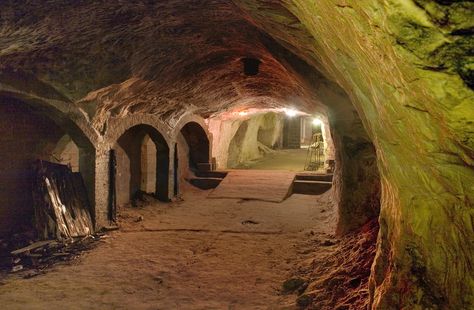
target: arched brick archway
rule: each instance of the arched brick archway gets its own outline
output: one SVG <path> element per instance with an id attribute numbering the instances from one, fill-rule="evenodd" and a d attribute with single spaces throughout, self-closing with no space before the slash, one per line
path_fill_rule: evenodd
<path id="1" fill-rule="evenodd" d="M 189 167 L 192 169 L 206 169 L 206 165 L 209 169 L 209 164 L 211 161 L 211 155 L 212 137 L 208 130 L 204 119 L 196 115 L 187 115 L 181 119 L 175 127 L 174 134 L 174 141 L 178 141 L 180 136 L 185 140 L 188 149 Z"/>
<path id="2" fill-rule="evenodd" d="M 174 195 L 178 195 L 181 181 L 186 179 L 189 173 L 193 174 L 200 170 L 208 170 L 212 169 L 211 158 L 212 137 L 203 118 L 196 115 L 186 115 L 180 119 L 174 128 L 173 134 L 174 148 L 174 155 L 173 166 L 174 174 L 173 179 Z"/>
<path id="3" fill-rule="evenodd" d="M 40 159 L 49 161 L 53 159 L 52 155 L 56 147 L 64 136 L 69 136 L 78 149 L 78 169 L 84 180 L 92 209 L 91 213 L 94 220 L 95 201 L 95 145 L 91 140 L 95 140 L 90 130 L 83 130 L 87 123 L 64 102 L 52 104 L 47 101 L 1 92 L 0 97 L 0 125 L 2 132 L 0 139 L 0 155 L 2 159 L 0 166 L 0 235 L 7 235 L 29 227 L 33 218 L 32 183 L 34 176 L 32 165 L 36 160 Z"/>
<path id="4" fill-rule="evenodd" d="M 192 169 L 199 169 L 201 164 L 209 164 L 209 155 L 210 143 L 205 131 L 198 123 L 194 122 L 190 122 L 185 124 L 180 131 L 187 143 L 189 148 L 189 164 Z"/>
<path id="5" fill-rule="evenodd" d="M 140 123 L 133 121 L 129 121 L 128 125 L 133 125 L 128 128 L 124 126 L 128 122 L 120 123 L 120 129 L 112 130 L 114 134 L 110 137 L 115 140 L 113 148 L 116 152 L 117 160 L 117 174 L 116 181 L 117 201 L 119 205 L 129 202 L 139 191 L 147 191 L 143 185 L 144 179 L 154 177 L 153 183 L 155 187 L 152 193 L 159 199 L 163 201 L 169 201 L 169 172 L 170 168 L 169 159 L 170 153 L 169 144 L 163 133 L 150 123 Z M 154 152 L 143 154 L 148 138 L 155 148 Z M 156 157 L 147 161 L 146 158 L 151 155 Z"/>

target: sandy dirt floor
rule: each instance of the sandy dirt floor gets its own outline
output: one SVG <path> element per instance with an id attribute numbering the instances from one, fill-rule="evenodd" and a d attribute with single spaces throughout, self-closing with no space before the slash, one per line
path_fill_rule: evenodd
<path id="1" fill-rule="evenodd" d="M 48 272 L 29 279 L 23 279 L 21 274 L 10 275 L 0 282 L 0 309 L 293 309 L 296 296 L 281 294 L 282 283 L 296 273 L 298 264 L 314 257 L 314 240 L 323 241 L 334 237 L 335 213 L 330 192 L 320 196 L 293 195 L 283 202 L 279 203 L 232 199 L 206 199 L 209 192 L 187 187 L 183 201 L 170 203 L 149 202 L 138 208 L 121 208 L 119 217 L 121 229 L 112 233 L 95 248 L 74 261 L 55 265 Z"/>
<path id="2" fill-rule="evenodd" d="M 238 169 L 273 170 L 282 170 L 298 172 L 304 171 L 304 168 L 306 163 L 307 151 L 309 150 L 301 148 L 302 149 L 293 149 L 275 150 L 274 152 L 266 154 L 265 156 L 255 162 L 249 163 Z"/>

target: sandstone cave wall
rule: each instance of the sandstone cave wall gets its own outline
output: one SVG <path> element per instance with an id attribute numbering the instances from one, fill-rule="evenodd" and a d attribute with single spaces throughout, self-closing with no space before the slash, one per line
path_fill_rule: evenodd
<path id="1" fill-rule="evenodd" d="M 469 57 L 472 41 L 474 5 L 471 1 L 344 1 L 325 0 L 314 2 L 297 0 L 270 7 L 265 1 L 239 1 L 269 33 L 287 44 L 294 51 L 339 84 L 348 94 L 376 150 L 382 193 L 381 197 L 380 230 L 377 253 L 371 277 L 371 306 L 378 309 L 418 308 L 468 309 L 474 306 L 473 243 L 465 240 L 473 240 L 472 220 L 474 188 L 465 184 L 474 184 L 474 140 L 471 121 L 474 117 L 472 82 L 472 64 Z"/>
<path id="2" fill-rule="evenodd" d="M 362 123 L 347 94 L 335 84 L 328 81 L 317 84 L 317 90 L 329 107 L 329 125 L 331 129 L 330 133 L 332 138 L 334 154 L 336 162 L 333 185 L 335 199 L 338 205 L 338 222 L 336 232 L 341 235 L 361 227 L 369 221 L 379 216 L 381 200 L 381 183 L 377 161 L 376 149 Z"/>
<path id="3" fill-rule="evenodd" d="M 322 121 L 321 129 L 323 138 L 323 139 L 325 143 L 325 148 L 324 152 L 326 161 L 330 160 L 334 160 L 335 162 L 336 157 L 335 152 L 336 152 L 332 134 L 331 133 L 331 126 L 328 119 L 327 115 L 323 115 L 318 118 Z"/>
<path id="4" fill-rule="evenodd" d="M 209 119 L 209 129 L 213 136 L 213 155 L 216 159 L 218 169 L 232 168 L 236 168 L 248 162 L 261 158 L 268 148 L 279 147 L 283 125 L 283 115 L 276 113 L 270 112 L 268 113 L 258 114 L 244 117 L 225 119 L 217 117 Z"/>

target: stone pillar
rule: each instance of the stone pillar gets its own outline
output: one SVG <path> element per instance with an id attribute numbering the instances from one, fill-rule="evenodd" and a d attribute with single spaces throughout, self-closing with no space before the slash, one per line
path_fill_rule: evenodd
<path id="1" fill-rule="evenodd" d="M 176 178 L 174 177 L 178 176 L 179 179 L 179 175 L 175 174 L 175 146 L 176 142 L 172 140 L 169 146 L 169 161 L 168 186 L 168 196 L 169 200 L 170 200 L 175 197 L 175 182 L 177 182 Z M 179 195 L 179 185 L 177 189 Z"/>
<path id="2" fill-rule="evenodd" d="M 96 229 L 100 229 L 102 227 L 107 226 L 111 224 L 108 219 L 109 215 L 109 188 L 110 184 L 109 179 L 109 153 L 110 147 L 102 143 L 98 145 L 96 150 L 95 167 L 95 197 L 94 201 L 95 203 L 94 207 L 95 213 L 95 221 Z"/>

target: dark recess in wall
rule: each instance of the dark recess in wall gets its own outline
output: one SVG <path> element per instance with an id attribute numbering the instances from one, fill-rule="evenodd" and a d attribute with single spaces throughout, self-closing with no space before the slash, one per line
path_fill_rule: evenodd
<path id="1" fill-rule="evenodd" d="M 259 67 L 261 63 L 262 62 L 258 59 L 252 58 L 244 58 L 241 60 L 244 66 L 244 71 L 245 75 L 250 76 L 254 76 L 258 74 L 259 72 Z"/>

